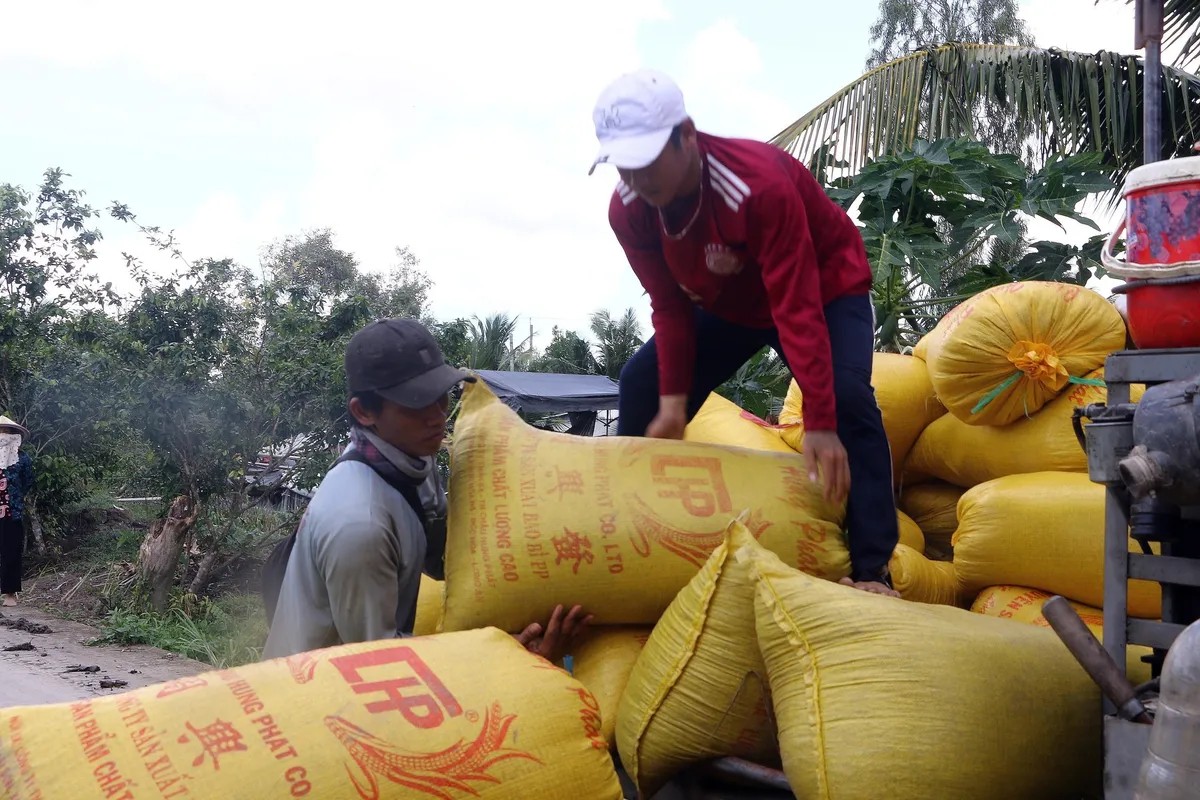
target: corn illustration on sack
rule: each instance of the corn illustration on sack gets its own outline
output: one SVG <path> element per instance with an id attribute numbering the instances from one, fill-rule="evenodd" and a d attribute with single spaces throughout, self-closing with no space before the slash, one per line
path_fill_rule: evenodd
<path id="1" fill-rule="evenodd" d="M 958 507 L 959 527 L 953 540 L 955 570 L 963 596 L 973 599 L 983 589 L 1000 584 L 1037 587 L 1090 606 L 1103 606 L 1104 532 L 1105 487 L 1091 482 L 1086 474 L 1048 472 L 1004 477 L 977 486 L 963 494 Z M 1132 616 L 1153 619 L 1161 616 L 1161 596 L 1158 584 L 1137 580 L 1129 582 L 1128 610 Z M 1139 546 L 1130 538 L 1130 550 Z"/>
<path id="2" fill-rule="evenodd" d="M 946 413 L 946 409 L 935 396 L 925 363 L 911 356 L 886 353 L 874 353 L 872 382 L 891 451 L 894 476 L 899 477 L 901 467 L 910 449 L 926 426 Z M 798 452 L 802 452 L 803 430 L 802 393 L 794 379 L 790 385 L 779 420 L 783 428 L 780 432 L 781 438 Z"/>
<path id="3" fill-rule="evenodd" d="M 971 608 L 973 612 L 1044 627 L 1051 627 L 1042 612 L 1042 605 L 1054 595 L 1043 590 L 1011 586 L 990 587 L 979 594 Z M 1151 676 L 1150 666 L 1140 660 L 1153 652 L 1149 647 L 1130 645 L 1126 649 L 1126 675 L 1135 686 L 1150 680 Z M 1099 642 L 1103 640 L 1103 614 L 1102 610 L 1068 600 Z"/>
<path id="4" fill-rule="evenodd" d="M 944 560 L 952 555 L 951 539 L 957 528 L 957 505 L 964 492 L 962 488 L 947 483 L 935 482 L 904 486 L 899 496 L 899 506 L 920 528 L 926 543 L 925 552 L 928 557 Z"/>
<path id="5" fill-rule="evenodd" d="M 436 580 L 426 574 L 422 574 L 420 584 L 413 632 L 415 636 L 424 636 L 441 632 L 444 590 L 444 583 Z"/>
<path id="6" fill-rule="evenodd" d="M 889 562 L 889 569 L 894 589 L 900 593 L 902 598 L 914 602 L 944 605 L 956 605 L 958 601 L 957 581 L 953 563 L 929 560 L 918 551 L 901 543 L 896 548 Z"/>
<path id="7" fill-rule="evenodd" d="M 899 543 L 904 545 L 919 553 L 923 553 L 925 548 L 925 539 L 922 531 L 915 521 L 902 511 L 897 510 L 897 515 L 899 531 Z"/>
<path id="8" fill-rule="evenodd" d="M 196 676 L 129 692 L 79 702 L 0 709 L 0 783 L 8 800 L 43 798 L 126 800 L 145 797 L 226 800 L 308 797 L 323 800 L 480 797 L 492 800 L 540 797 L 578 797 L 619 800 L 623 795 L 600 727 L 596 701 L 577 680 L 530 653 L 498 629 L 348 645 Z"/>
<path id="9" fill-rule="evenodd" d="M 789 454 L 794 451 L 780 438 L 780 426 L 772 426 L 722 396 L 712 393 L 685 429 L 684 440 L 688 441 L 744 448 Z"/>
<path id="10" fill-rule="evenodd" d="M 727 532 L 727 537 L 692 581 L 682 589 L 653 631 L 629 679 L 618 713 L 617 743 L 622 762 L 644 797 L 650 797 L 668 780 L 687 765 L 717 757 L 739 756 L 764 765 L 777 761 L 777 748 L 764 667 L 755 638 L 752 584 L 745 564 L 736 562 L 731 552 L 739 547 L 759 548 L 747 529 L 735 521 Z"/>
<path id="11" fill-rule="evenodd" d="M 513 631 L 548 617 L 557 604 L 580 604 L 594 614 L 596 624 L 653 624 L 722 540 L 730 519 L 749 508 L 748 526 L 764 545 L 783 554 L 789 563 L 835 580 L 849 573 L 849 557 L 841 530 L 844 510 L 823 501 L 821 486 L 810 483 L 802 461 L 793 454 L 760 452 L 698 443 L 622 437 L 578 437 L 537 430 L 524 422 L 479 382 L 465 390 L 452 447 L 446 574 L 445 630 L 458 630 L 490 625 Z"/>
<path id="12" fill-rule="evenodd" d="M 1039 472 L 1087 472 L 1086 455 L 1073 430 L 1072 417 L 1075 407 L 1107 402 L 1107 390 L 1102 384 L 1104 374 L 1102 369 L 1087 374 L 1086 380 L 1096 382 L 1070 386 L 1030 417 L 1021 417 L 1002 427 L 970 425 L 950 414 L 931 424 L 916 442 L 905 464 L 905 481 L 934 477 L 965 488 L 1008 475 Z M 1131 387 L 1131 400 L 1135 402 L 1140 399 L 1144 387 Z"/>
<path id="13" fill-rule="evenodd" d="M 758 639 L 770 679 L 784 769 L 795 796 L 815 800 L 856 800 L 886 796 L 889 800 L 1051 798 L 1099 796 L 1101 772 L 1099 691 L 1051 630 L 1022 626 L 945 606 L 916 604 L 811 579 L 761 550 L 749 552 L 757 582 L 755 609 Z"/>
<path id="14" fill-rule="evenodd" d="M 1101 366 L 1107 356 L 1125 345 L 1125 325 L 1118 312 L 1100 294 L 1076 285 L 1033 281 L 1006 284 L 983 291 L 951 310 L 919 344 L 914 354 L 925 359 L 935 393 L 953 415 L 972 425 L 1005 425 L 1035 412 L 1073 383 L 1088 380 L 1083 376 Z"/>
<path id="15" fill-rule="evenodd" d="M 617 710 L 631 672 L 650 635 L 650 627 L 631 627 L 613 626 L 593 628 L 584 642 L 575 650 L 573 675 L 589 690 L 599 705 L 601 721 L 601 735 L 610 746 L 614 745 Z"/>

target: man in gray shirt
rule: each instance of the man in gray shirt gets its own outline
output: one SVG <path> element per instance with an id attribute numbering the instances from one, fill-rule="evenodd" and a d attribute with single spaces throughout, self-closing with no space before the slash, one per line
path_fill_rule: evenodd
<path id="1" fill-rule="evenodd" d="M 415 320 L 393 319 L 374 322 L 357 332 L 349 343 L 344 361 L 350 395 L 348 407 L 353 420 L 350 446 L 321 483 L 300 523 L 283 577 L 263 658 L 276 658 L 347 643 L 411 635 L 422 570 L 440 575 L 444 541 L 435 543 L 435 552 L 428 552 L 428 516 L 444 516 L 447 501 L 433 460 L 445 436 L 450 390 L 474 377 L 447 364 L 430 331 Z M 559 606 L 545 627 L 533 623 L 515 638 L 530 650 L 555 661 L 586 629 L 592 618 L 577 605 L 567 612 Z"/>

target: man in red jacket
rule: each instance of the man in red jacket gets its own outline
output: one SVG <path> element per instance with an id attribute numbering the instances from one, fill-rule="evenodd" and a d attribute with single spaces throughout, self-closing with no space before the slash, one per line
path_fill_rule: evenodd
<path id="1" fill-rule="evenodd" d="M 593 114 L 600 151 L 592 168 L 604 162 L 617 167 L 621 179 L 610 201 L 609 221 L 632 267 L 650 297 L 654 335 L 625 366 L 620 377 L 618 434 L 678 439 L 707 396 L 764 346 L 771 346 L 789 366 L 803 393 L 804 452 L 811 481 L 823 477 L 827 499 L 846 502 L 852 574 L 845 582 L 868 591 L 893 595 L 887 565 L 898 538 L 889 448 L 871 382 L 875 322 L 870 295 L 872 276 L 861 235 L 844 211 L 830 200 L 805 166 L 780 149 L 765 143 L 700 134 L 687 113 L 679 87 L 663 73 L 644 70 L 621 77 L 603 91 Z"/>

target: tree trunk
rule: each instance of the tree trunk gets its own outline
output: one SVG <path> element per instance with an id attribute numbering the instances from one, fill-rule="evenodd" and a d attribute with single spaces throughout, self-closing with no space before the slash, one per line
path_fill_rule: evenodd
<path id="1" fill-rule="evenodd" d="M 215 546 L 205 553 L 198 566 L 197 571 L 189 587 L 189 593 L 199 596 L 205 593 L 210 583 L 227 564 L 227 560 L 221 558 L 219 550 Z"/>
<path id="2" fill-rule="evenodd" d="M 24 517 L 28 526 L 27 530 L 28 534 L 26 541 L 31 538 L 33 542 L 35 554 L 39 557 L 44 557 L 46 554 L 46 549 L 43 526 L 35 504 L 32 502 L 27 502 Z"/>
<path id="3" fill-rule="evenodd" d="M 166 518 L 156 521 L 142 543 L 139 551 L 138 566 L 139 577 L 144 587 L 150 594 L 150 602 L 156 610 L 162 611 L 166 608 L 179 559 L 188 535 L 199 516 L 199 504 L 186 496 L 178 496 L 173 500 Z"/>

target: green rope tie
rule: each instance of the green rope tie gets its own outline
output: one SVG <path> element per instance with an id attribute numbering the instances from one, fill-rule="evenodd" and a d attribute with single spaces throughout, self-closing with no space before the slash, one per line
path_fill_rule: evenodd
<path id="1" fill-rule="evenodd" d="M 977 414 L 1025 374 L 1019 370 L 1011 375 L 1000 384 L 983 396 L 971 410 L 971 414 Z M 1069 377 L 1068 382 L 1073 384 L 1093 386 L 1102 388 L 1107 385 L 1102 379 Z M 1025 416 L 1029 416 L 1027 408 Z"/>

